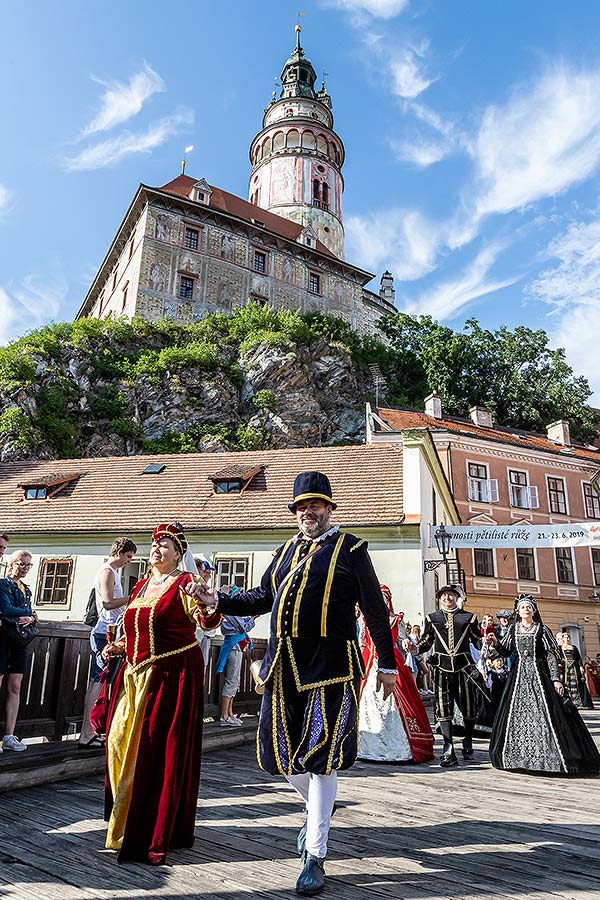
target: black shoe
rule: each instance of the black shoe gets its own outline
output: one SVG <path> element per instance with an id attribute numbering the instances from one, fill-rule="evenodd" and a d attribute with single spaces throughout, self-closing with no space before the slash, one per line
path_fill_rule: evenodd
<path id="1" fill-rule="evenodd" d="M 458 765 L 458 760 L 455 753 L 453 749 L 450 751 L 442 754 L 440 758 L 440 766 L 446 768 L 453 767 Z"/>
<path id="2" fill-rule="evenodd" d="M 319 893 L 324 889 L 325 885 L 324 858 L 319 858 L 305 852 L 303 869 L 297 881 L 296 888 L 296 893 L 305 896 L 313 896 Z"/>
<path id="3" fill-rule="evenodd" d="M 306 821 L 298 833 L 297 840 L 297 851 L 299 856 L 303 857 L 305 851 L 306 839 L 307 825 Z M 334 802 L 332 810 L 331 817 L 332 819 L 338 808 L 338 804 Z"/>
<path id="4" fill-rule="evenodd" d="M 474 751 L 472 746 L 465 746 L 463 745 L 462 749 L 462 753 L 463 759 L 468 760 L 474 760 Z"/>

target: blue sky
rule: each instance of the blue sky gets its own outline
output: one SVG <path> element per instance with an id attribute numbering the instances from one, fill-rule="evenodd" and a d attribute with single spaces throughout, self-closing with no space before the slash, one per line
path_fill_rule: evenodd
<path id="1" fill-rule="evenodd" d="M 503 0 L 502 4 L 460 0 L 316 0 L 299 5 L 277 0 L 220 4 L 183 0 L 175 5 L 107 0 L 4 5 L 0 42 L 3 136 L 0 146 L 0 341 L 5 342 L 46 321 L 72 319 L 139 183 L 161 185 L 179 173 L 182 147 L 193 144 L 187 172 L 242 196 L 247 196 L 248 149 L 294 39 L 296 12 L 304 11 L 302 42 L 318 73 L 326 68 L 338 131 L 346 146 L 344 209 L 347 259 L 380 275 L 386 267 L 395 274 L 397 306 L 411 313 L 428 313 L 457 329 L 472 315 L 488 327 L 523 324 L 547 329 L 555 346 L 564 346 L 575 372 L 587 375 L 600 406 L 600 374 L 596 359 L 600 342 L 600 8 L 596 0 Z"/>

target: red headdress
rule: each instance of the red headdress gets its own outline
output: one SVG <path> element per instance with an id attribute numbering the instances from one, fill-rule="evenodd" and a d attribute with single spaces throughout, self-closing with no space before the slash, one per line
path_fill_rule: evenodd
<path id="1" fill-rule="evenodd" d="M 163 523 L 156 526 L 152 533 L 152 542 L 157 541 L 163 538 L 168 538 L 172 540 L 183 557 L 188 547 L 188 543 L 182 525 L 178 522 L 172 523 Z"/>
<path id="2" fill-rule="evenodd" d="M 380 583 L 380 589 L 385 602 L 391 614 L 395 613 L 394 612 L 392 601 L 392 593 L 390 588 L 386 585 Z"/>

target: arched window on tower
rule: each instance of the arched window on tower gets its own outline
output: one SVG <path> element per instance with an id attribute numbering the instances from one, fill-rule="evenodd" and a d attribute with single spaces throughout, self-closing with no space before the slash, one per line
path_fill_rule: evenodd
<path id="1" fill-rule="evenodd" d="M 317 147 L 318 151 L 327 154 L 327 141 L 324 135 L 320 134 L 317 139 Z"/>
<path id="2" fill-rule="evenodd" d="M 315 138 L 313 133 L 309 131 L 303 131 L 301 139 L 302 147 L 309 150 L 315 150 Z"/>
<path id="3" fill-rule="evenodd" d="M 273 138 L 273 152 L 284 148 L 285 142 L 285 136 L 283 132 L 277 132 Z"/>
<path id="4" fill-rule="evenodd" d="M 330 192 L 328 184 L 324 183 L 322 185 L 322 207 L 325 211 L 329 209 L 329 198 Z"/>
<path id="5" fill-rule="evenodd" d="M 321 207 L 321 190 L 320 192 L 321 185 L 318 179 L 314 178 L 313 181 L 313 196 L 312 201 L 314 206 Z"/>
<path id="6" fill-rule="evenodd" d="M 299 145 L 299 132 L 295 129 L 291 129 L 287 135 L 287 148 L 297 148 Z"/>

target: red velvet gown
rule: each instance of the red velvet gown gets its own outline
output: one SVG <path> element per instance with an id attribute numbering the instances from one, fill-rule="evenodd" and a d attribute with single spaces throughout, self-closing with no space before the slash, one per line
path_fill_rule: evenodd
<path id="1" fill-rule="evenodd" d="M 398 753 L 399 746 L 407 737 L 411 760 L 417 764 L 433 759 L 434 739 L 426 711 L 410 671 L 406 665 L 399 648 L 398 617 L 390 621 L 398 674 L 392 695 L 385 701 L 378 695 L 367 698 L 365 692 L 374 690 L 374 677 L 377 666 L 377 655 L 369 631 L 365 628 L 365 645 L 362 652 L 366 673 L 361 685 L 361 713 L 364 702 L 373 701 L 371 721 L 375 720 L 376 732 L 367 735 L 361 732 L 359 736 L 359 754 L 362 758 L 390 762 L 407 760 L 407 756 Z M 394 717 L 399 717 L 395 724 L 389 720 Z M 361 724 L 366 717 L 361 714 Z"/>
<path id="2" fill-rule="evenodd" d="M 203 712 L 203 659 L 195 634 L 196 624 L 210 629 L 219 623 L 221 616 L 203 617 L 193 601 L 182 589 L 193 577 L 184 573 L 168 585 L 159 598 L 144 597 L 147 579 L 143 579 L 134 587 L 124 618 L 126 661 L 113 691 L 108 714 L 107 739 L 107 767 L 105 817 L 109 822 L 106 847 L 119 850 L 119 861 L 131 860 L 160 864 L 164 862 L 167 850 L 193 846 L 200 773 Z"/>

